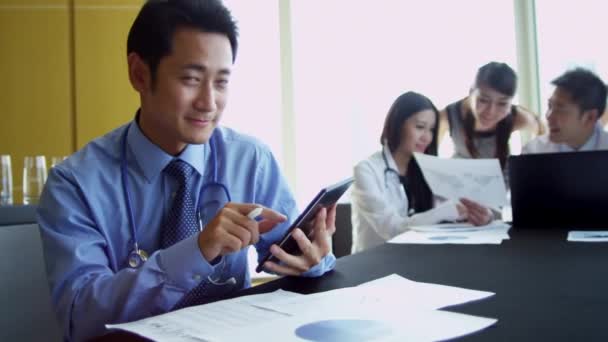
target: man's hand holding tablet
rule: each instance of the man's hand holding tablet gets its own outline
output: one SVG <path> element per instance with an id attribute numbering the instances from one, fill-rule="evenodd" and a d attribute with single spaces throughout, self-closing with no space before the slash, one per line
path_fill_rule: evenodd
<path id="1" fill-rule="evenodd" d="M 270 253 L 262 258 L 256 269 L 257 273 L 263 270 L 285 275 L 300 275 L 319 263 L 323 257 L 331 251 L 331 237 L 335 231 L 336 202 L 346 191 L 353 182 L 352 177 L 341 182 L 321 190 L 292 224 L 282 239 L 270 248 Z"/>

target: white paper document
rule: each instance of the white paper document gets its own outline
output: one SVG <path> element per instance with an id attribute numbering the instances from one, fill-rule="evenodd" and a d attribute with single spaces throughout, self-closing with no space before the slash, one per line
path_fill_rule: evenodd
<path id="1" fill-rule="evenodd" d="M 261 304 L 262 307 L 275 311 L 287 313 L 295 316 L 304 312 L 329 312 L 338 306 L 341 310 L 356 311 L 361 309 L 368 310 L 394 307 L 402 310 L 434 310 L 446 307 L 465 303 L 486 298 L 494 295 L 494 293 L 429 283 L 416 282 L 395 274 L 388 276 L 353 287 L 339 289 L 308 295 L 281 299 Z"/>
<path id="2" fill-rule="evenodd" d="M 420 153 L 414 153 L 416 160 L 422 171 L 424 177 L 434 195 L 456 201 L 464 197 L 499 211 L 501 207 L 507 204 L 507 193 L 503 176 L 498 159 L 470 159 L 442 158 Z"/>
<path id="3" fill-rule="evenodd" d="M 487 225 L 481 226 L 476 226 L 466 223 L 458 223 L 442 224 L 419 226 L 413 226 L 407 231 L 395 237 L 388 241 L 389 243 L 400 244 L 501 244 L 503 240 L 509 239 L 508 231 L 511 226 L 499 220 L 496 220 Z"/>
<path id="4" fill-rule="evenodd" d="M 254 329 L 235 329 L 221 341 L 240 341 L 244 340 L 257 341 L 381 341 L 387 342 L 418 341 L 441 341 L 467 335 L 493 325 L 497 320 L 493 319 L 435 310 L 408 311 L 391 308 L 380 311 L 348 311 L 336 309 L 329 312 L 307 312 L 291 318 L 262 323 Z"/>
<path id="5" fill-rule="evenodd" d="M 333 340 L 353 341 L 362 340 L 387 341 L 436 341 L 462 336 L 485 328 L 495 323 L 496 319 L 432 310 L 436 308 L 489 297 L 493 293 L 432 284 L 418 283 L 396 275 L 392 275 L 359 286 L 309 295 L 302 295 L 279 290 L 268 294 L 248 296 L 184 309 L 134 322 L 107 326 L 111 328 L 120 328 L 154 340 L 163 341 L 227 341 L 241 340 L 260 341 L 310 341 Z"/>
<path id="6" fill-rule="evenodd" d="M 567 241 L 578 242 L 608 242 L 608 231 L 570 231 L 568 235 Z"/>
<path id="7" fill-rule="evenodd" d="M 120 328 L 157 341 L 224 341 L 236 327 L 255 330 L 257 325 L 266 322 L 277 321 L 291 315 L 263 308 L 257 305 L 267 302 L 271 303 L 276 300 L 290 298 L 303 295 L 282 290 L 278 290 L 271 293 L 242 297 L 183 309 L 129 323 L 108 325 L 107 328 Z"/>

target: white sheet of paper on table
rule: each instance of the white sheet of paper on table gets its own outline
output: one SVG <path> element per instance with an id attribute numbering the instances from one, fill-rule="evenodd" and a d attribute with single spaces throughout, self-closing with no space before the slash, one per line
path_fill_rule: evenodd
<path id="1" fill-rule="evenodd" d="M 447 339 L 468 334 L 485 328 L 495 323 L 496 319 L 433 310 L 431 309 L 489 297 L 493 293 L 432 284 L 418 283 L 396 275 L 392 275 L 355 287 L 308 295 L 302 295 L 280 290 L 266 294 L 242 297 L 184 309 L 130 323 L 107 326 L 127 330 L 148 338 L 165 341 L 228 341 L 241 339 L 245 336 L 250 340 L 302 341 L 302 333 L 328 333 L 322 329 L 324 324 L 352 324 L 350 328 L 342 331 L 352 340 L 360 340 L 363 335 L 375 334 L 376 340 L 387 341 L 430 341 Z"/>
<path id="2" fill-rule="evenodd" d="M 388 241 L 389 243 L 400 244 L 500 244 L 505 240 L 509 239 L 508 231 L 511 226 L 501 221 L 495 221 L 488 225 L 476 227 L 466 223 L 460 224 L 441 224 L 421 226 L 413 226 L 407 231 L 395 237 Z"/>
<path id="3" fill-rule="evenodd" d="M 424 225 L 410 226 L 409 229 L 414 231 L 421 232 L 443 232 L 441 233 L 450 232 L 473 232 L 482 231 L 486 230 L 490 228 L 507 228 L 510 226 L 508 224 L 499 220 L 495 220 L 486 225 L 479 226 L 475 226 L 470 223 L 465 222 L 455 223 L 441 223 L 428 225 Z"/>
<path id="4" fill-rule="evenodd" d="M 173 342 L 174 341 L 221 341 L 225 340 L 226 333 L 238 327 L 255 329 L 257 325 L 267 321 L 274 321 L 289 317 L 287 314 L 260 308 L 255 305 L 268 301 L 271 302 L 280 298 L 289 298 L 303 295 L 281 290 L 270 293 L 241 297 L 183 309 L 152 317 L 129 323 L 111 325 L 107 325 L 108 328 L 118 328 L 129 331 L 153 340 Z"/>
<path id="5" fill-rule="evenodd" d="M 470 159 L 442 158 L 420 153 L 414 153 L 417 162 L 421 169 L 425 179 L 434 195 L 453 200 L 458 200 L 465 197 L 496 210 L 500 212 L 500 208 L 507 204 L 507 192 L 503 176 L 498 159 Z"/>
<path id="6" fill-rule="evenodd" d="M 318 312 L 330 311 L 337 306 L 348 311 L 367 310 L 395 306 L 403 307 L 403 310 L 433 310 L 486 298 L 492 296 L 492 292 L 473 290 L 450 286 L 413 281 L 398 275 L 394 274 L 353 287 L 339 289 L 302 296 L 280 299 L 265 302 L 259 305 L 270 310 L 296 315 L 307 311 Z"/>
<path id="7" fill-rule="evenodd" d="M 608 231 L 570 231 L 568 234 L 567 241 L 578 242 L 608 242 Z"/>
<path id="8" fill-rule="evenodd" d="M 403 310 L 397 307 L 389 307 L 381 311 L 375 310 L 348 311 L 336 306 L 333 310 L 325 312 L 308 312 L 291 317 L 274 321 L 264 322 L 252 329 L 237 328 L 227 333 L 221 340 L 226 341 L 233 341 L 242 340 L 244 336 L 253 341 L 318 341 L 330 340 L 351 341 L 361 341 L 365 340 L 398 342 L 405 341 L 433 341 L 446 340 L 470 334 L 488 327 L 496 323 L 496 319 L 480 317 L 436 310 L 427 310 L 413 311 Z M 307 339 L 299 332 L 304 328 L 309 328 Z M 330 339 L 326 336 L 330 334 L 334 338 L 339 329 L 340 339 Z M 344 328 L 344 323 L 349 323 L 349 327 Z M 328 329 L 328 323 L 334 326 Z"/>

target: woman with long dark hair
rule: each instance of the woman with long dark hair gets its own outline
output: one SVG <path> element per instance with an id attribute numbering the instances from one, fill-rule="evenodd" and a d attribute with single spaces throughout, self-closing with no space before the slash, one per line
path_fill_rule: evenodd
<path id="1" fill-rule="evenodd" d="M 517 89 L 517 77 L 514 70 L 505 63 L 490 62 L 479 69 L 469 95 L 463 99 L 447 106 L 440 114 L 441 121 L 439 139 L 448 130 L 454 142 L 454 156 L 460 158 L 498 158 L 502 167 L 506 169 L 506 162 L 510 153 L 509 142 L 512 132 L 520 130 L 528 132 L 532 135 L 542 134 L 543 126 L 535 115 L 520 106 L 513 105 L 512 101 Z"/>
<path id="2" fill-rule="evenodd" d="M 398 97 L 392 105 L 386 117 L 380 141 L 384 148 L 357 164 L 354 169 L 354 183 L 352 191 L 353 253 L 378 245 L 407 230 L 410 226 L 437 223 L 441 221 L 465 219 L 476 225 L 489 223 L 493 217 L 491 210 L 465 198 L 459 201 L 446 201 L 438 205 L 413 156 L 414 152 L 437 155 L 437 123 L 440 115 L 430 100 L 423 95 L 413 92 L 408 92 Z"/>

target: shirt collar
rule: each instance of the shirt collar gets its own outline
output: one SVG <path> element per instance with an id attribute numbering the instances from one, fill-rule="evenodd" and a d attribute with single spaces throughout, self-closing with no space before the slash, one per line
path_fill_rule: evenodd
<path id="1" fill-rule="evenodd" d="M 147 181 L 152 182 L 164 169 L 172 160 L 177 158 L 183 160 L 190 165 L 202 176 L 204 171 L 204 164 L 206 157 L 206 151 L 205 144 L 193 144 L 187 145 L 183 151 L 176 157 L 167 153 L 148 139 L 141 130 L 136 120 L 129 124 L 128 129 L 127 142 L 129 148 Z"/>
<path id="2" fill-rule="evenodd" d="M 580 151 L 588 151 L 597 149 L 600 132 L 598 131 L 602 130 L 602 127 L 598 124 L 600 123 L 596 123 L 593 133 L 587 141 L 579 150 Z"/>
<path id="3" fill-rule="evenodd" d="M 574 149 L 566 144 L 562 144 L 561 151 L 565 152 L 584 151 L 589 151 L 597 149 L 599 143 L 600 131 L 603 129 L 599 123 L 596 123 L 592 134 L 584 144 L 578 149 Z"/>
<path id="4" fill-rule="evenodd" d="M 384 144 L 382 153 L 383 153 L 385 159 L 386 165 L 385 163 L 385 168 L 387 167 L 392 170 L 399 174 L 398 169 L 396 163 L 393 158 L 389 148 L 387 144 Z"/>

